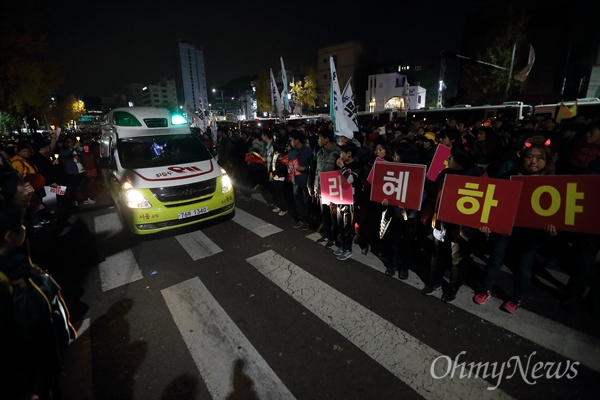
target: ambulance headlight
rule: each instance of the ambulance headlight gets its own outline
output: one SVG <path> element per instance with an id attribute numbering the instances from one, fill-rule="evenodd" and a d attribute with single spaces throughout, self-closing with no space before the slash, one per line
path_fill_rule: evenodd
<path id="1" fill-rule="evenodd" d="M 222 174 L 221 181 L 222 189 L 222 193 L 225 193 L 231 190 L 232 186 L 232 184 L 231 180 L 226 171 L 222 168 L 221 169 Z"/>
<path id="2" fill-rule="evenodd" d="M 142 209 L 147 208 L 151 208 L 151 204 L 145 199 L 143 195 L 128 182 L 125 182 L 122 187 L 127 207 L 131 208 Z"/>

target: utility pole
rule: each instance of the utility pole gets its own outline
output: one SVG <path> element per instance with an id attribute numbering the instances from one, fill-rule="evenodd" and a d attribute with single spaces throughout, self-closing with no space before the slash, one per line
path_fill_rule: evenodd
<path id="1" fill-rule="evenodd" d="M 438 95 L 437 99 L 436 108 L 443 108 L 443 92 L 445 84 L 444 80 L 445 70 L 445 59 L 442 55 L 440 69 L 440 73 L 438 85 Z"/>
<path id="2" fill-rule="evenodd" d="M 516 47 L 517 43 L 515 42 L 513 45 L 510 68 L 508 75 L 507 84 L 504 96 L 504 101 L 508 100 L 508 96 L 512 80 L 514 62 Z"/>

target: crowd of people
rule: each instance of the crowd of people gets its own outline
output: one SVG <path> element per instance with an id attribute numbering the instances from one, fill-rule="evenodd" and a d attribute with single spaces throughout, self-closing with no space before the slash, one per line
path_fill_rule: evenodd
<path id="1" fill-rule="evenodd" d="M 68 343 L 76 337 L 76 333 L 69 320 L 68 308 L 62 297 L 60 287 L 43 267 L 43 256 L 36 251 L 39 230 L 47 226 L 56 226 L 68 223 L 68 216 L 81 205 L 92 205 L 96 202 L 90 198 L 88 183 L 97 177 L 97 162 L 96 142 L 91 134 L 85 136 L 80 132 L 64 133 L 57 131 L 4 138 L 0 152 L 0 342 L 4 344 L 0 372 L 1 397 L 9 399 L 61 399 L 64 368 L 64 352 Z M 56 204 L 49 204 L 46 200 L 52 188 L 58 194 Z"/>
<path id="2" fill-rule="evenodd" d="M 600 120 L 576 117 L 556 123 L 555 119 L 529 117 L 516 124 L 500 119 L 480 121 L 407 122 L 374 120 L 360 126 L 358 131 L 335 132 L 329 119 L 313 123 L 273 123 L 267 126 L 246 126 L 232 130 L 219 129 L 216 144 L 220 163 L 233 176 L 238 197 L 248 201 L 253 191 L 262 193 L 267 205 L 280 216 L 294 219 L 294 229 L 316 229 L 322 236 L 316 241 L 332 249 L 335 258 L 342 261 L 352 257 L 352 243 L 358 244 L 363 254 L 371 252 L 383 260 L 386 275 L 406 279 L 418 263 L 429 265 L 422 294 L 429 295 L 441 288 L 443 301 L 451 303 L 466 282 L 475 290 L 473 302 L 482 306 L 494 292 L 500 269 L 504 264 L 513 270 L 513 287 L 500 289 L 503 311 L 514 314 L 527 298 L 535 264 L 547 262 L 558 263 L 570 275 L 561 300 L 562 307 L 569 311 L 587 309 L 600 316 L 600 278 L 598 256 L 600 245 L 600 229 L 596 234 L 559 231 L 552 224 L 540 229 L 514 227 L 511 236 L 491 231 L 489 227 L 474 228 L 438 220 L 436 214 L 445 177 L 451 174 L 507 179 L 514 175 L 553 175 L 600 174 Z M 446 166 L 434 181 L 426 180 L 421 208 L 413 210 L 370 199 L 371 184 L 367 178 L 376 160 L 429 166 L 439 144 L 451 148 Z M 337 170 L 353 188 L 353 204 L 333 204 L 322 200 L 320 173 Z M 486 264 L 482 279 L 475 275 L 473 254 L 485 256 Z"/>
<path id="3" fill-rule="evenodd" d="M 436 215 L 445 178 L 452 174 L 507 179 L 515 175 L 600 175 L 600 121 L 575 117 L 557 124 L 553 119 L 526 119 L 515 125 L 503 120 L 466 122 L 451 119 L 443 122 L 372 121 L 355 131 L 335 132 L 329 120 L 312 123 L 273 123 L 267 126 L 245 126 L 240 129 L 218 128 L 216 148 L 218 162 L 233 178 L 238 198 L 246 202 L 254 191 L 261 193 L 271 210 L 281 218 L 293 218 L 293 229 L 318 231 L 321 237 L 316 242 L 332 249 L 332 258 L 343 261 L 352 257 L 355 243 L 363 254 L 373 253 L 383 261 L 386 275 L 404 280 L 420 265 L 428 266 L 422 294 L 429 295 L 441 288 L 443 301 L 451 303 L 466 282 L 474 288 L 473 303 L 483 306 L 492 295 L 502 297 L 504 311 L 514 314 L 527 299 L 535 264 L 553 259 L 570 275 L 562 293 L 561 306 L 569 312 L 586 310 L 600 317 L 600 230 L 595 233 L 563 232 L 551 224 L 539 229 L 515 227 L 510 235 L 492 231 L 488 226 L 475 228 L 437 219 Z M 29 244 L 36 229 L 54 218 L 66 218 L 75 207 L 94 204 L 89 193 L 89 180 L 96 179 L 97 143 L 93 137 L 80 138 L 75 134 L 63 134 L 58 130 L 45 135 L 30 135 L 2 145 L 0 159 L 0 342 L 11 344 L 3 355 L 0 374 L 4 394 L 17 398 L 59 398 L 64 346 L 56 338 L 43 301 L 28 306 L 35 310 L 36 319 L 18 319 L 13 293 L 28 287 L 33 277 L 40 277 L 40 270 L 30 257 Z M 371 200 L 370 173 L 375 163 L 381 161 L 430 166 L 439 144 L 450 148 L 447 165 L 434 180 L 425 180 L 422 204 L 419 209 L 407 209 L 392 204 L 385 198 L 380 202 Z M 342 205 L 324 199 L 321 174 L 339 170 L 339 184 L 351 188 L 352 200 Z M 49 187 L 67 189 L 58 199 L 57 215 L 50 214 L 44 202 Z M 503 264 L 513 271 L 513 287 L 498 290 L 496 286 Z M 476 253 L 486 260 L 483 274 L 475 274 L 472 255 Z"/>

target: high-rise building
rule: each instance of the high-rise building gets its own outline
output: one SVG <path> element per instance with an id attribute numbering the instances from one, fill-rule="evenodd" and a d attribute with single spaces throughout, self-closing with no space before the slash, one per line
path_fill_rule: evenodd
<path id="1" fill-rule="evenodd" d="M 192 109 L 197 109 L 201 103 L 204 110 L 208 107 L 207 87 L 203 51 L 196 49 L 194 45 L 179 39 L 178 47 L 180 72 L 182 87 L 183 101 L 188 104 Z"/>

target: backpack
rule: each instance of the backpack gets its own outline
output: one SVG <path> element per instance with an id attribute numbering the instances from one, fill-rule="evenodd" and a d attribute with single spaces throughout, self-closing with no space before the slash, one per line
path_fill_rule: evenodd
<path id="1" fill-rule="evenodd" d="M 70 314 L 66 303 L 62 295 L 62 289 L 54 279 L 47 273 L 43 271 L 37 266 L 32 266 L 31 271 L 31 275 L 27 279 L 27 288 L 21 288 L 18 286 L 13 286 L 13 298 L 16 321 L 23 327 L 27 329 L 34 329 L 41 324 L 44 324 L 49 321 L 57 344 L 57 348 L 61 354 L 73 340 L 77 339 L 77 333 L 70 321 Z"/>

